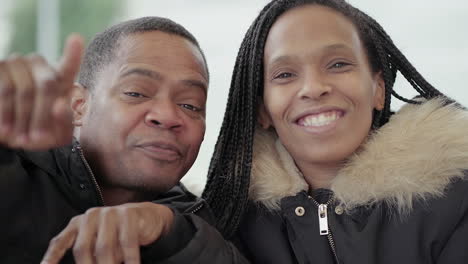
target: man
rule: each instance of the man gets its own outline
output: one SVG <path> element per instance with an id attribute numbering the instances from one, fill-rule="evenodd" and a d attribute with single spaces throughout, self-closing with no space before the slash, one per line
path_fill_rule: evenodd
<path id="1" fill-rule="evenodd" d="M 44 263 L 57 263 L 70 247 L 77 263 L 138 263 L 142 262 L 175 263 L 209 262 L 214 263 L 238 263 L 244 259 L 230 243 L 226 242 L 216 230 L 195 214 L 211 221 L 211 214 L 204 202 L 185 190 L 179 181 L 192 165 L 198 153 L 205 131 L 205 110 L 208 82 L 208 70 L 204 56 L 195 38 L 181 26 L 167 19 L 147 17 L 118 24 L 97 35 L 87 48 L 79 71 L 83 43 L 80 37 L 73 35 L 68 39 L 60 65 L 55 69 L 39 56 L 13 57 L 0 62 L 0 178 L 2 213 L 1 263 L 37 263 L 44 257 Z M 71 262 L 72 254 L 66 254 L 64 259 Z M 73 83 L 78 73 L 78 83 Z M 49 242 L 54 237 L 46 254 Z"/>

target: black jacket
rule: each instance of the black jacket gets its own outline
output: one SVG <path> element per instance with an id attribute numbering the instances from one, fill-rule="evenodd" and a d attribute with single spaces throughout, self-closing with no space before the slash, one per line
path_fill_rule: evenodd
<path id="1" fill-rule="evenodd" d="M 78 144 L 73 145 L 44 152 L 36 152 L 14 151 L 10 149 L 0 147 L 0 195 L 1 199 L 0 244 L 2 251 L 0 255 L 0 263 L 39 263 L 51 239 L 66 227 L 72 217 L 84 213 L 87 209 L 104 205 L 93 175 L 84 158 Z M 209 223 L 213 222 L 212 214 L 205 201 L 196 197 L 179 184 L 165 194 L 155 198 L 154 202 L 167 205 L 175 211 L 175 221 L 169 234 L 152 244 L 142 249 L 142 263 L 246 263 L 245 259 L 239 254 L 235 247 L 226 241 L 222 237 Z M 61 263 L 73 263 L 72 256 L 70 251 Z"/>
<path id="2" fill-rule="evenodd" d="M 273 132 L 256 132 L 250 196 L 252 202 L 241 225 L 239 235 L 253 263 L 285 263 L 396 264 L 455 264 L 468 263 L 468 144 L 468 113 L 451 105 L 445 107 L 441 101 L 430 101 L 418 106 L 406 106 L 383 127 L 371 136 L 360 151 L 350 159 L 334 180 L 329 190 L 321 189 L 309 193 L 308 186 L 291 158 Z M 320 204 L 328 204 L 326 210 L 319 212 Z M 320 226 L 320 216 L 328 226 Z"/>

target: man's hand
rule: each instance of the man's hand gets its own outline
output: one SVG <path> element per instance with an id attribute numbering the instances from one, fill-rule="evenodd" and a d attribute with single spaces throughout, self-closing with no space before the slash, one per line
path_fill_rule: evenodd
<path id="1" fill-rule="evenodd" d="M 73 218 L 65 229 L 61 233 L 51 240 L 49 247 L 43 259 L 42 264 L 53 264 L 58 263 L 68 249 L 73 248 L 73 253 L 76 263 L 124 263 L 129 264 L 140 263 L 140 246 L 148 245 L 169 232 L 174 220 L 174 216 L 172 210 L 165 206 L 156 204 L 150 202 L 138 203 L 127 204 L 111 207 L 91 208 L 84 214 Z"/>
<path id="2" fill-rule="evenodd" d="M 47 149 L 67 144 L 71 142 L 73 130 L 72 119 L 72 112 L 70 106 L 70 97 L 75 77 L 79 71 L 81 58 L 83 50 L 83 41 L 81 37 L 75 34 L 70 36 L 66 43 L 61 61 L 57 68 L 52 67 L 45 59 L 37 55 L 21 56 L 11 56 L 6 60 L 0 61 L 0 144 L 15 148 L 21 148 L 31 150 Z"/>

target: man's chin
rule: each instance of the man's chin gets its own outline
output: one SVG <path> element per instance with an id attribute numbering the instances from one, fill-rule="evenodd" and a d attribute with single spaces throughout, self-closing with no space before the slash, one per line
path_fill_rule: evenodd
<path id="1" fill-rule="evenodd" d="M 172 174 L 168 173 L 161 174 L 161 173 L 150 173 L 141 173 L 138 178 L 134 180 L 134 185 L 139 186 L 149 191 L 166 192 L 172 188 L 180 181 L 180 177 L 176 177 L 177 174 L 175 169 Z"/>

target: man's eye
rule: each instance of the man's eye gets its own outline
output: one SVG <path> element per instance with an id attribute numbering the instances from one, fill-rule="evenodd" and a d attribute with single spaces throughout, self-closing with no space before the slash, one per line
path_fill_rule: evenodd
<path id="1" fill-rule="evenodd" d="M 180 104 L 178 105 L 184 108 L 194 112 L 198 112 L 202 111 L 202 109 L 198 107 L 188 104 Z"/>
<path id="2" fill-rule="evenodd" d="M 140 98 L 146 98 L 146 96 L 140 93 L 136 92 L 125 92 L 124 94 L 131 97 Z"/>
<path id="3" fill-rule="evenodd" d="M 284 79 L 289 78 L 293 76 L 293 74 L 288 72 L 284 72 L 282 73 L 281 73 L 275 76 L 274 79 Z"/>

